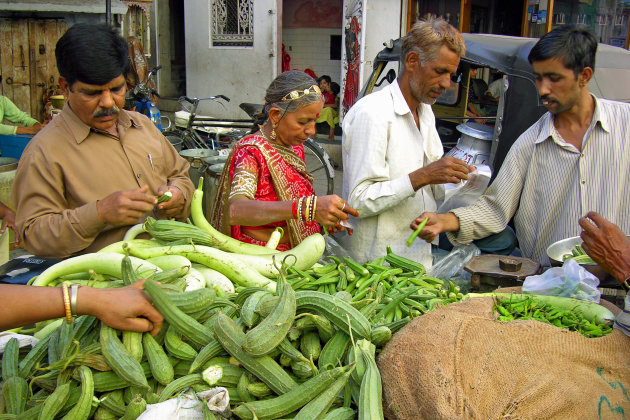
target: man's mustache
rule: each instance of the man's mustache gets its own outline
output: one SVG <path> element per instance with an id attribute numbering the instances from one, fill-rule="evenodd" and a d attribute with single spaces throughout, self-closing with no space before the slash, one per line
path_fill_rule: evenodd
<path id="1" fill-rule="evenodd" d="M 102 108 L 96 111 L 93 115 L 94 118 L 98 118 L 100 117 L 117 115 L 120 113 L 120 109 L 116 106 L 114 106 L 110 108 Z"/>

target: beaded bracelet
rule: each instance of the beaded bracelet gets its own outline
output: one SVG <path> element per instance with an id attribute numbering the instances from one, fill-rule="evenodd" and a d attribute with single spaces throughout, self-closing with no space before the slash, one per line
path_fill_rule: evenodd
<path id="1" fill-rule="evenodd" d="M 310 196 L 311 200 L 309 202 L 309 206 L 307 218 L 307 222 L 312 222 L 314 213 L 313 214 L 314 197 L 316 196 Z"/>
<path id="2" fill-rule="evenodd" d="M 302 219 L 302 205 L 304 198 L 305 197 L 301 197 L 298 199 L 297 206 L 297 219 L 300 220 Z"/>
<path id="3" fill-rule="evenodd" d="M 68 289 L 68 285 L 66 283 L 62 283 L 62 293 L 64 306 L 65 310 L 65 314 L 66 320 L 68 324 L 72 324 L 72 318 L 71 305 L 69 293 Z"/>

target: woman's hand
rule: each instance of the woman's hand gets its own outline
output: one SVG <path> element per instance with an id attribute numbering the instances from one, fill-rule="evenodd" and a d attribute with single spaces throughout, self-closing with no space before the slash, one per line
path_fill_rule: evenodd
<path id="1" fill-rule="evenodd" d="M 358 212 L 347 204 L 347 202 L 337 195 L 318 196 L 315 215 L 315 220 L 325 228 L 331 234 L 339 231 L 343 231 L 347 229 L 340 222 L 348 220 L 350 215 L 358 217 Z M 352 233 L 352 229 L 348 228 L 349 235 Z"/>
<path id="2" fill-rule="evenodd" d="M 95 316 L 114 329 L 144 332 L 148 331 L 154 336 L 160 331 L 163 321 L 163 317 L 152 304 L 150 299 L 142 289 L 144 278 L 129 286 L 116 289 L 95 289 L 88 287 L 79 287 L 77 298 L 77 313 L 82 314 L 87 314 Z"/>

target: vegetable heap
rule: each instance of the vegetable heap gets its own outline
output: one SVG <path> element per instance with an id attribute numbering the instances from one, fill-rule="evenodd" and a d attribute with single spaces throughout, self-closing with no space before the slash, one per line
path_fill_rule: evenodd
<path id="1" fill-rule="evenodd" d="M 611 320 L 606 318 L 607 310 L 600 305 L 572 299 L 543 296 L 514 295 L 506 299 L 495 298 L 494 310 L 499 313 L 498 321 L 507 321 L 531 319 L 553 325 L 560 328 L 576 331 L 587 337 L 600 337 L 612 332 Z"/>

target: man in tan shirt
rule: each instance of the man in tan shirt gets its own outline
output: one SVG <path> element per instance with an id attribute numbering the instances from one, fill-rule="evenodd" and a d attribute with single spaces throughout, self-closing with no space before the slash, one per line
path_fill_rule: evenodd
<path id="1" fill-rule="evenodd" d="M 155 217 L 185 219 L 189 213 L 189 205 L 194 187 L 188 176 L 188 164 L 145 115 L 123 110 L 126 89 L 125 74 L 129 67 L 127 44 L 113 29 L 103 25 L 76 24 L 58 40 L 55 53 L 60 74 L 59 84 L 67 101 L 61 113 L 30 141 L 21 158 L 13 186 L 13 196 L 17 206 L 17 224 L 22 240 L 29 251 L 40 256 L 64 258 L 72 255 L 96 251 L 109 244 L 121 240 L 128 228 L 151 215 Z M 167 191 L 172 192 L 172 199 L 158 205 L 156 198 Z"/>

